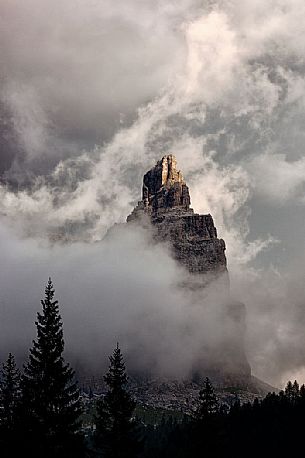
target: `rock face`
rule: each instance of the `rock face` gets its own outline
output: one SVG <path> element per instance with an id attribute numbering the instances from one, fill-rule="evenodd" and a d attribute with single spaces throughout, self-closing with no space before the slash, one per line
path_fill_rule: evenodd
<path id="1" fill-rule="evenodd" d="M 248 383 L 252 373 L 244 351 L 245 317 L 245 306 L 241 303 L 231 300 L 229 290 L 229 279 L 225 251 L 225 242 L 217 237 L 217 231 L 211 215 L 197 215 L 190 206 L 190 198 L 189 189 L 184 180 L 182 173 L 178 170 L 175 157 L 171 154 L 165 156 L 150 170 L 144 175 L 142 195 L 142 199 L 127 218 L 128 223 L 140 224 L 153 230 L 153 237 L 158 242 L 167 242 L 176 261 L 186 269 L 186 279 L 182 286 L 194 295 L 194 301 L 201 303 L 208 283 L 217 291 L 221 311 L 216 325 L 221 337 L 216 344 L 212 338 L 212 343 L 204 346 L 200 355 L 194 356 L 194 376 L 208 375 L 215 379 L 227 380 L 229 385 Z M 217 279 L 215 286 L 211 281 Z"/>
<path id="2" fill-rule="evenodd" d="M 177 171 L 177 163 L 174 155 L 166 155 L 155 166 L 144 175 L 142 195 L 142 199 L 127 219 L 128 222 L 149 219 L 155 231 L 154 236 L 157 241 L 169 241 L 174 258 L 189 270 L 190 274 L 218 274 L 227 272 L 225 252 L 225 242 L 217 237 L 217 231 L 211 215 L 196 215 L 190 205 L 189 189 L 184 180 L 181 171 Z"/>

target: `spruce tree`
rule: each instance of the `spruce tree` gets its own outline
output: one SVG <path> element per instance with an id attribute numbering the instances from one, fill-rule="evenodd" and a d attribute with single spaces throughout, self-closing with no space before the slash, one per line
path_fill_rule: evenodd
<path id="1" fill-rule="evenodd" d="M 128 381 L 122 354 L 118 344 L 110 358 L 109 356 L 110 363 L 108 373 L 103 377 L 109 389 L 105 396 L 97 402 L 95 444 L 103 457 L 112 458 L 133 458 L 137 456 L 139 451 L 140 443 L 137 430 L 137 424 L 132 418 L 135 407 L 135 403 L 132 399 L 126 388 Z"/>
<path id="2" fill-rule="evenodd" d="M 58 301 L 54 300 L 54 288 L 50 278 L 45 290 L 45 299 L 41 301 L 42 307 L 42 313 L 38 313 L 36 322 L 37 332 L 37 339 L 33 342 L 33 346 L 30 350 L 29 360 L 25 366 L 21 384 L 23 393 L 22 400 L 22 411 L 27 428 L 25 432 L 25 441 L 28 448 L 27 453 L 31 453 L 31 456 L 58 457 L 65 457 L 76 456 L 76 450 L 80 451 L 79 421 L 79 417 L 81 412 L 79 392 L 74 379 L 74 372 L 63 359 L 64 343 L 61 317 L 59 313 Z"/>
<path id="3" fill-rule="evenodd" d="M 297 381 L 295 380 L 293 384 L 293 402 L 296 404 L 300 396 L 300 387 Z"/>
<path id="4" fill-rule="evenodd" d="M 209 378 L 207 377 L 202 388 L 199 393 L 199 405 L 196 414 L 196 418 L 200 420 L 206 419 L 210 416 L 219 412 L 219 406 L 217 398 L 215 394 L 213 386 Z"/>
<path id="5" fill-rule="evenodd" d="M 286 398 L 291 402 L 294 396 L 294 390 L 292 382 L 289 380 L 285 388 L 285 394 Z"/>
<path id="6" fill-rule="evenodd" d="M 17 430 L 17 415 L 20 397 L 20 373 L 16 366 L 15 360 L 13 355 L 9 353 L 7 361 L 2 366 L 0 388 L 0 439 L 1 453 L 5 456 L 13 456 L 16 449 L 15 445 Z"/>
<path id="7" fill-rule="evenodd" d="M 303 383 L 302 386 L 300 388 L 299 394 L 302 401 L 304 401 L 305 399 L 305 386 Z"/>

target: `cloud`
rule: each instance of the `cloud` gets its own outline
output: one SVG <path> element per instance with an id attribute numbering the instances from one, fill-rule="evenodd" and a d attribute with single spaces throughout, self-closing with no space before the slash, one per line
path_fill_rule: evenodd
<path id="1" fill-rule="evenodd" d="M 1 81 L 1 98 L 12 114 L 17 140 L 21 144 L 28 159 L 37 158 L 38 154 L 57 159 L 67 154 L 73 155 L 73 146 L 83 147 L 108 140 L 124 119 L 134 115 L 138 106 L 153 97 L 181 65 L 183 56 L 183 44 L 177 26 L 192 2 L 185 0 L 179 7 L 170 4 L 166 7 L 162 3 L 133 1 L 126 6 L 122 1 L 114 3 L 107 0 L 99 1 L 56 2 L 31 0 L 26 3 L 16 0 L 10 1 L 4 0 L 1 5 L 1 52 L 2 56 Z M 181 53 L 175 52 L 179 46 Z M 62 141 L 57 147 L 58 138 Z"/>
<path id="2" fill-rule="evenodd" d="M 54 282 L 64 324 L 67 357 L 81 373 L 101 373 L 105 368 L 107 357 L 116 341 L 120 341 L 131 372 L 135 370 L 163 377 L 189 377 L 197 364 L 215 364 L 216 354 L 222 365 L 230 360 L 233 365 L 237 356 L 233 350 L 239 330 L 228 315 L 224 295 L 223 284 L 216 282 L 202 292 L 193 293 L 179 287 L 188 278 L 184 269 L 173 261 L 166 245 L 154 245 L 148 233 L 132 225 L 119 225 L 114 227 L 103 241 L 89 244 L 79 243 L 51 246 L 44 241 L 22 240 L 13 232 L 1 224 L 0 231 L 2 242 L 2 260 L 5 267 L 1 272 L 0 287 L 1 326 L 0 330 L 1 358 L 9 351 L 16 353 L 19 360 L 23 360 L 35 334 L 34 320 L 40 304 L 46 280 L 50 274 Z M 303 265 L 291 265 L 286 276 L 275 270 L 260 272 L 254 269 L 231 270 L 231 292 L 233 297 L 242 298 L 246 304 L 246 353 L 254 374 L 278 387 L 297 371 L 301 374 L 305 364 L 304 345 L 304 316 Z"/>
<path id="3" fill-rule="evenodd" d="M 299 374 L 299 382 L 304 382 L 303 374 L 305 365 L 304 340 L 304 312 L 305 298 L 303 285 L 304 269 L 304 250 L 300 247 L 302 261 L 289 262 L 286 274 L 281 273 L 273 267 L 268 270 L 261 271 L 247 270 L 243 272 L 234 273 L 232 280 L 232 293 L 237 292 L 242 296 L 247 306 L 247 318 L 246 349 L 253 372 L 262 378 L 282 387 L 287 381 Z"/>
<path id="4" fill-rule="evenodd" d="M 2 22 L 0 42 L 3 50 L 0 98 L 8 122 L 0 124 L 6 138 L 0 194 L 0 211 L 3 224 L 16 228 L 20 236 L 43 240 L 80 243 L 99 241 L 114 223 L 124 221 L 139 198 L 143 174 L 165 153 L 174 153 L 190 187 L 194 211 L 213 214 L 219 234 L 226 242 L 233 289 L 247 303 L 249 311 L 248 337 L 253 347 L 251 359 L 258 374 L 277 381 L 289 370 L 300 370 L 304 360 L 296 356 L 302 345 L 299 328 L 297 319 L 304 299 L 291 309 L 286 303 L 297 301 L 289 286 L 298 272 L 294 263 L 303 266 L 304 253 L 298 248 L 304 245 L 304 146 L 305 90 L 304 33 L 305 5 L 299 0 L 276 0 L 272 2 L 242 0 L 202 2 L 186 0 L 177 4 L 135 0 L 112 3 L 79 0 L 72 10 L 72 2 L 5 1 L 1 3 Z M 271 370 L 267 362 L 273 358 L 276 364 Z M 82 246 L 82 251 L 91 250 L 90 244 Z"/>
<path id="5" fill-rule="evenodd" d="M 147 232 L 130 224 L 113 228 L 104 241 L 88 245 L 81 244 L 49 246 L 43 243 L 19 239 L 4 227 L 0 226 L 1 238 L 5 243 L 2 254 L 6 268 L 0 279 L 1 328 L 0 337 L 2 358 L 9 351 L 14 351 L 22 360 L 35 334 L 34 322 L 36 314 L 40 309 L 40 300 L 46 280 L 50 274 L 55 284 L 64 323 L 67 355 L 77 367 L 90 373 L 99 373 L 107 364 L 107 357 L 118 340 L 124 350 L 130 371 L 137 370 L 154 375 L 177 377 L 189 377 L 198 360 L 208 361 L 216 350 L 227 348 L 236 335 L 233 322 L 225 316 L 225 305 L 221 283 L 215 288 L 205 289 L 203 295 L 186 291 L 178 287 L 187 277 L 186 271 L 173 261 L 165 244 L 155 245 Z M 226 354 L 218 356 L 226 360 Z"/>
<path id="6" fill-rule="evenodd" d="M 305 159 L 303 158 L 293 161 L 288 161 L 286 156 L 282 154 L 270 154 L 266 153 L 255 157 L 247 166 L 248 170 L 252 172 L 253 185 L 256 193 L 259 197 L 276 205 L 284 205 L 291 200 L 295 200 L 301 203 L 304 198 L 304 185 L 305 163 Z"/>
<path id="7" fill-rule="evenodd" d="M 86 239 L 100 239 L 108 228 L 129 213 L 139 193 L 141 176 L 144 170 L 165 152 L 173 149 L 178 157 L 184 158 L 186 177 L 197 174 L 193 187 L 195 195 L 206 195 L 205 210 L 215 213 L 223 234 L 233 239 L 239 239 L 239 245 L 246 232 L 247 220 L 239 216 L 237 224 L 233 218 L 245 204 L 251 190 L 245 171 L 238 163 L 225 167 L 220 165 L 206 145 L 208 135 L 191 131 L 194 127 L 198 130 L 206 124 L 205 115 L 208 105 L 217 105 L 224 100 L 224 109 L 236 94 L 237 76 L 242 75 L 244 80 L 253 79 L 251 75 L 247 75 L 237 49 L 237 33 L 230 28 L 228 16 L 223 12 L 212 11 L 185 23 L 182 29 L 185 36 L 186 54 L 186 69 L 177 74 L 160 96 L 139 110 L 137 120 L 129 127 L 121 128 L 109 143 L 94 150 L 94 154 L 84 153 L 73 161 L 63 159 L 53 171 L 51 180 L 36 181 L 33 187 L 7 196 L 7 190 L 3 187 L 2 212 L 9 218 L 14 218 L 18 207 L 18 218 L 23 215 L 27 233 L 38 236 L 42 230 L 48 235 L 56 233 L 56 226 L 60 235 L 69 231 L 65 228 L 84 228 L 83 235 Z M 74 168 L 83 163 L 89 165 L 88 175 L 77 182 L 69 190 L 69 183 Z M 210 186 L 203 190 L 202 177 L 198 178 L 198 170 L 203 171 L 209 163 L 205 177 Z M 66 185 L 59 188 L 56 183 L 59 174 L 66 177 Z M 216 29 L 225 38 L 226 48 L 217 38 Z M 38 224 L 32 224 L 34 217 L 40 218 Z M 77 237 L 81 237 L 81 230 L 77 230 Z"/>

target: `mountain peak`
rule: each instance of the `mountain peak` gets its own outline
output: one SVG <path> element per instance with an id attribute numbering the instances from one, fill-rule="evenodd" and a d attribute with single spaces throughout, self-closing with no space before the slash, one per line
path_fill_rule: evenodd
<path id="1" fill-rule="evenodd" d="M 151 178 L 154 177 L 155 179 L 155 184 L 158 188 L 165 187 L 168 189 L 176 183 L 180 183 L 185 184 L 181 171 L 177 169 L 177 161 L 174 155 L 170 154 L 164 156 L 158 161 L 154 167 L 145 174 L 144 179 L 144 184 L 151 184 Z M 156 189 L 157 191 L 160 189 Z"/>
<path id="2" fill-rule="evenodd" d="M 143 179 L 142 200 L 144 204 L 145 208 L 150 208 L 154 213 L 167 210 L 175 207 L 189 211 L 190 201 L 189 190 L 183 178 L 181 171 L 177 169 L 177 162 L 175 156 L 171 154 L 162 157 L 156 164 L 156 165 L 145 174 Z"/>
<path id="3" fill-rule="evenodd" d="M 154 230 L 154 237 L 156 241 L 166 241 L 170 244 L 174 258 L 192 274 L 200 274 L 201 280 L 196 279 L 205 283 L 206 279 L 201 274 L 224 274 L 227 278 L 227 273 L 224 241 L 217 238 L 217 231 L 211 215 L 196 215 L 190 205 L 190 198 L 189 189 L 180 170 L 177 169 L 177 162 L 174 154 L 169 154 L 162 157 L 143 177 L 142 199 L 127 218 L 127 222 L 136 221 L 146 224 L 150 222 Z"/>

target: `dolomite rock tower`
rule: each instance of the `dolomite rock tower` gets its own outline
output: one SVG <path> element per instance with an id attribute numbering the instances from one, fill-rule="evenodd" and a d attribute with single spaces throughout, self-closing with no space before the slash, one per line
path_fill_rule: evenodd
<path id="1" fill-rule="evenodd" d="M 211 215 L 197 215 L 190 206 L 190 200 L 189 189 L 184 180 L 181 171 L 177 170 L 177 162 L 175 156 L 170 154 L 165 156 L 150 170 L 145 174 L 143 180 L 142 199 L 127 218 L 127 223 L 140 224 L 153 230 L 153 239 L 158 242 L 167 242 L 176 261 L 186 269 L 185 282 L 181 286 L 188 289 L 196 297 L 205 291 L 205 287 L 213 280 L 217 279 L 216 289 L 222 292 L 221 301 L 223 301 L 222 312 L 219 318 L 224 338 L 214 347 L 209 348 L 205 347 L 202 352 L 202 358 L 194 362 L 194 371 L 203 374 L 218 374 L 221 380 L 226 378 L 234 383 L 247 380 L 251 377 L 251 370 L 244 352 L 245 314 L 245 308 L 244 304 L 231 300 L 229 290 L 229 278 L 225 253 L 225 242 L 217 237 L 217 231 Z"/>
<path id="2" fill-rule="evenodd" d="M 206 273 L 205 279 L 213 275 L 223 274 L 227 278 L 227 272 L 225 252 L 225 242 L 217 237 L 217 231 L 211 215 L 196 215 L 190 205 L 189 189 L 184 180 L 181 171 L 177 170 L 177 162 L 175 157 L 171 154 L 165 156 L 150 170 L 144 176 L 143 182 L 142 199 L 128 217 L 127 222 L 149 219 L 155 231 L 154 237 L 158 241 L 168 241 L 172 249 L 173 257 L 188 270 L 190 274 L 196 275 L 197 279 Z"/>

